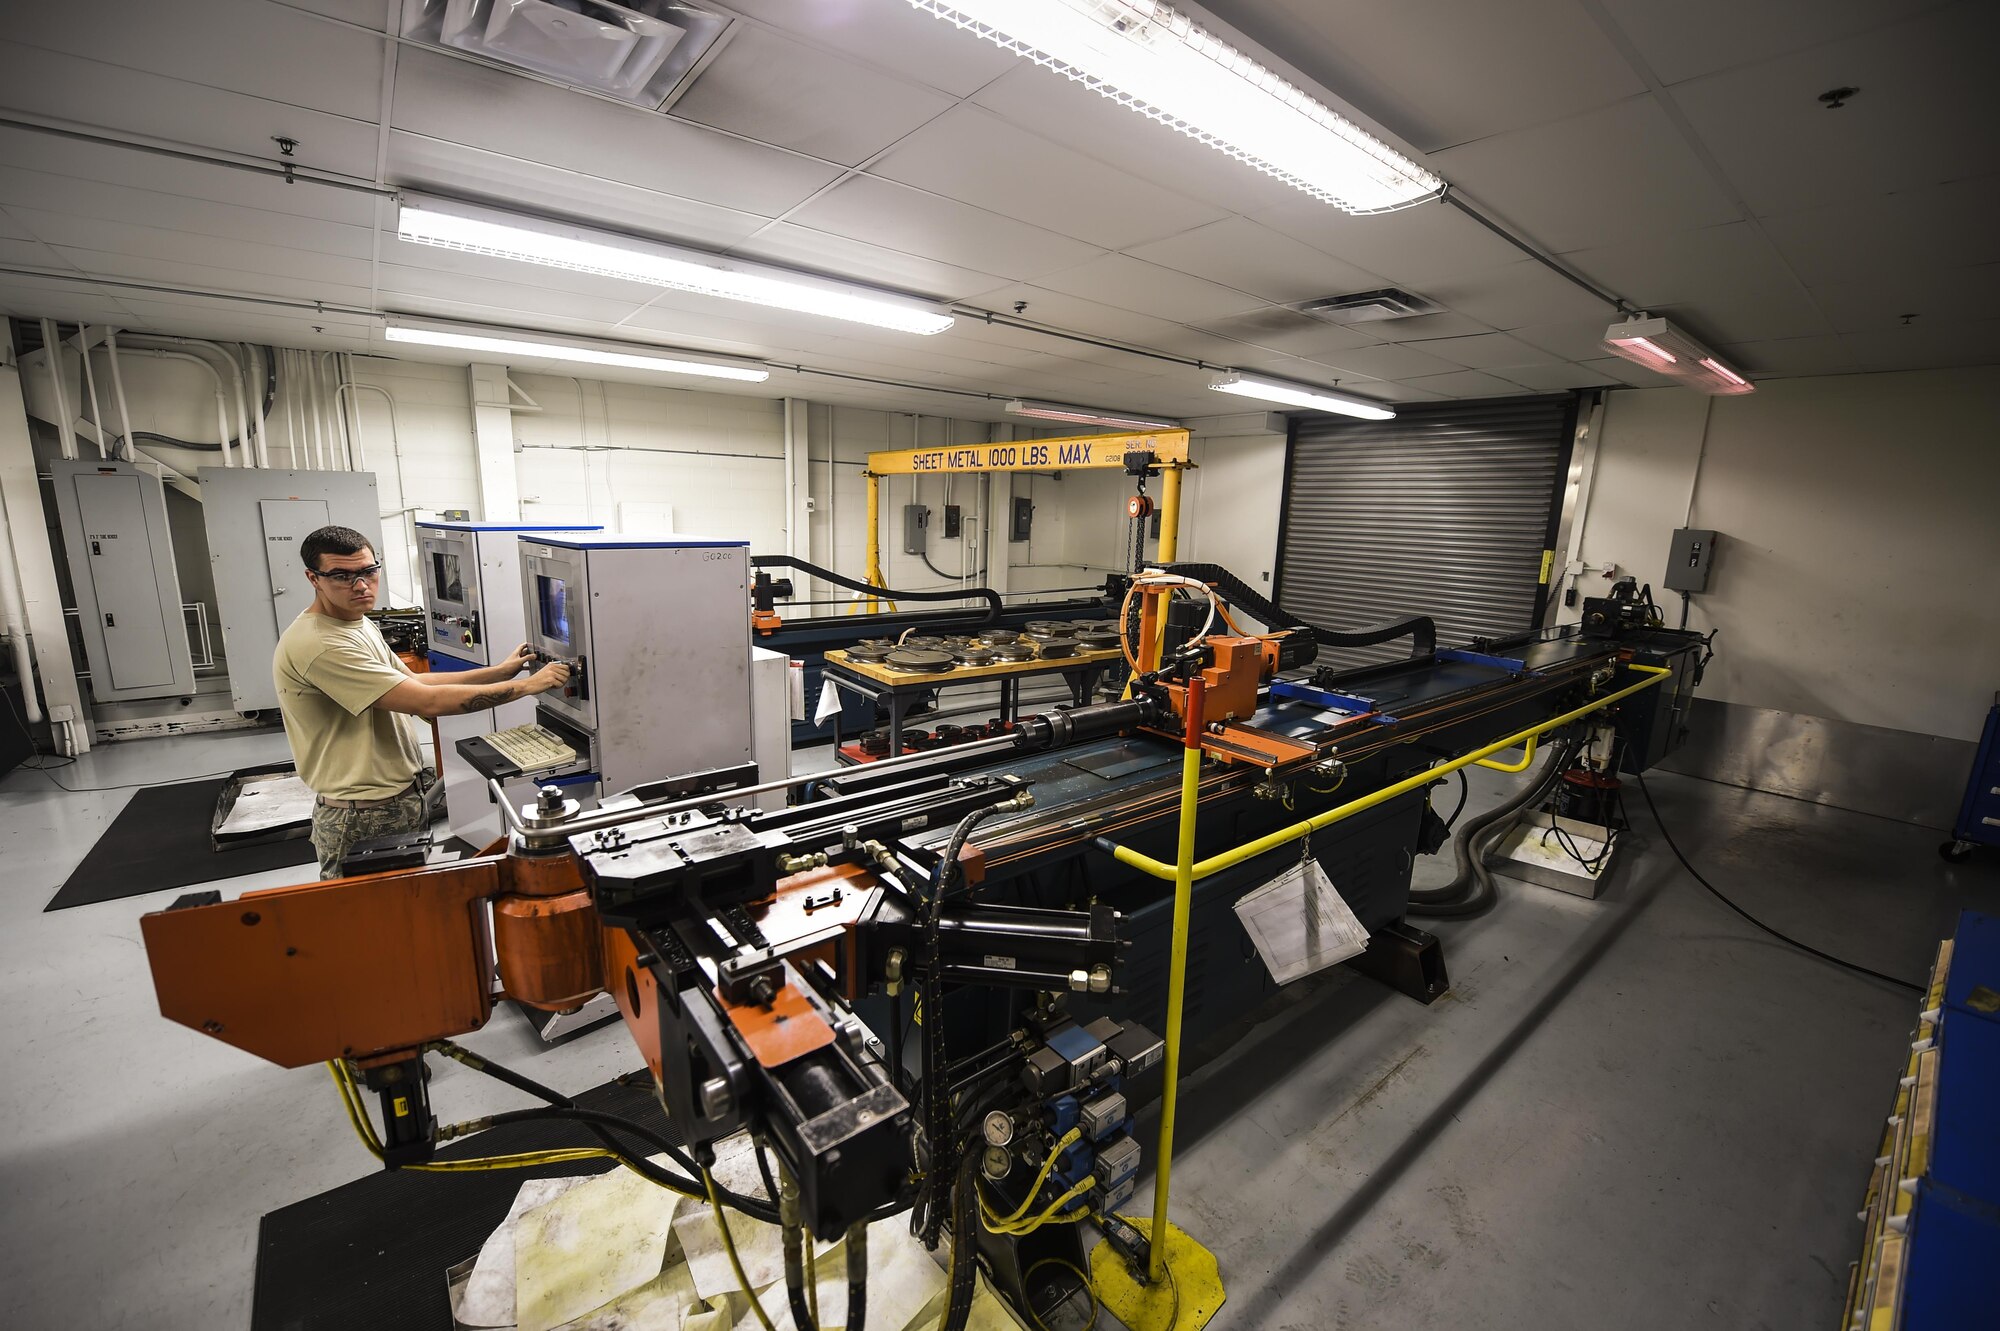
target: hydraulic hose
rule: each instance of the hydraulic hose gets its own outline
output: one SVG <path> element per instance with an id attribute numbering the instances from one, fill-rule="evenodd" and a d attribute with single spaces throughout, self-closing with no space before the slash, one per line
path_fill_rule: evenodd
<path id="1" fill-rule="evenodd" d="M 1453 917 L 1479 913 L 1492 903 L 1497 891 L 1483 861 L 1490 848 L 1528 808 L 1542 800 L 1568 768 L 1580 744 L 1574 740 L 1553 748 L 1546 766 L 1517 793 L 1493 809 L 1467 822 L 1452 840 L 1458 867 L 1453 879 L 1441 888 L 1412 890 L 1407 914 L 1428 917 Z"/>
<path id="2" fill-rule="evenodd" d="M 850 1226 L 846 1234 L 847 1321 L 845 1331 L 865 1331 L 867 1262 L 867 1222 L 857 1222 Z"/>
<path id="3" fill-rule="evenodd" d="M 979 587 L 928 592 L 895 590 L 848 577 L 831 570 L 790 555 L 759 555 L 750 557 L 753 568 L 785 567 L 794 569 L 851 590 L 886 599 L 920 601 L 955 601 L 977 596 L 987 603 L 988 609 L 984 618 L 967 622 L 988 623 L 998 616 L 1004 608 L 1000 595 L 989 587 Z"/>
<path id="4" fill-rule="evenodd" d="M 1436 624 L 1429 616 L 1405 616 L 1378 624 L 1349 630 L 1335 630 L 1307 623 L 1286 612 L 1218 564 L 1177 562 L 1162 565 L 1162 571 L 1192 578 L 1212 586 L 1223 599 L 1271 627 L 1309 630 L 1320 646 L 1352 648 L 1379 645 L 1408 635 L 1412 640 L 1411 656 L 1416 659 L 1432 655 L 1436 646 Z"/>
<path id="5" fill-rule="evenodd" d="M 800 1212 L 799 1190 L 796 1181 L 780 1160 L 779 1169 L 779 1189 L 784 1281 L 795 1328 L 799 1331 L 817 1331 L 817 1324 L 808 1307 L 804 1289 L 803 1228 Z M 755 1149 L 762 1153 L 760 1144 Z"/>
<path id="6" fill-rule="evenodd" d="M 977 1265 L 976 1258 L 977 1241 L 974 1236 L 978 1222 L 977 1211 L 976 1160 L 969 1156 L 958 1171 L 952 1194 L 954 1206 L 946 1309 L 940 1331 L 964 1331 L 972 1306 Z"/>

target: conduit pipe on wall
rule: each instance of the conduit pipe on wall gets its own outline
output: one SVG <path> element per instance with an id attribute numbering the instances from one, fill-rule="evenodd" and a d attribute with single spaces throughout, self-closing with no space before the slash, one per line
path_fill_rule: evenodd
<path id="1" fill-rule="evenodd" d="M 86 390 L 90 406 L 90 417 L 101 459 L 109 454 L 105 444 L 106 433 L 103 414 L 99 400 L 90 349 L 89 325 L 80 323 L 77 339 Z"/>
<path id="2" fill-rule="evenodd" d="M 39 723 L 43 716 L 36 685 L 25 622 L 25 595 L 20 581 L 18 561 L 11 537 L 11 524 L 7 515 L 4 498 L 0 498 L 0 557 L 0 612 L 0 623 L 7 635 L 16 672 L 21 682 L 26 722 L 30 724 Z"/>
<path id="3" fill-rule="evenodd" d="M 129 461 L 135 459 L 132 425 L 118 361 L 118 349 L 115 330 L 107 329 L 104 345 L 107 349 L 112 383 L 122 429 L 124 453 Z"/>
<path id="4" fill-rule="evenodd" d="M 231 465 L 231 441 L 228 428 L 226 394 L 221 373 L 205 358 L 190 352 L 167 348 L 146 346 L 125 348 L 124 354 L 150 356 L 155 358 L 177 360 L 197 365 L 209 373 L 215 384 L 214 394 L 220 444 L 225 467 Z M 128 432 L 125 442 L 127 454 L 136 460 L 136 440 Z M 117 352 L 112 353 L 115 366 Z"/>
<path id="5" fill-rule="evenodd" d="M 44 367 L 50 375 L 56 407 L 57 425 L 61 455 L 66 460 L 74 460 L 78 457 L 73 426 L 73 417 L 67 403 L 67 389 L 64 381 L 62 343 L 54 320 L 45 318 L 40 321 L 44 355 Z"/>

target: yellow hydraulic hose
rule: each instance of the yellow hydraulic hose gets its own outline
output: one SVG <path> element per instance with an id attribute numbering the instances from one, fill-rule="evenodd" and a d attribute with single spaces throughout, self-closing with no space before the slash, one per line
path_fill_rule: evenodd
<path id="1" fill-rule="evenodd" d="M 1198 881 L 1428 784 L 1444 775 L 1543 734 L 1657 684 L 1671 674 L 1670 668 L 1632 664 L 1628 668 L 1648 678 L 1446 763 L 1431 768 L 1335 808 L 1193 864 L 1192 879 Z M 1116 860 L 1164 881 L 1175 881 L 1177 889 L 1176 921 L 1181 921 L 1179 866 L 1166 864 L 1123 845 L 1109 844 Z M 1185 792 L 1182 837 L 1185 846 L 1192 820 L 1185 811 Z"/>

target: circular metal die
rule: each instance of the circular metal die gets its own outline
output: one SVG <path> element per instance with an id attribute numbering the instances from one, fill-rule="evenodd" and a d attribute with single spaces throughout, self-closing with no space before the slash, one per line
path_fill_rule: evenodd
<path id="1" fill-rule="evenodd" d="M 1071 625 L 1063 621 L 1031 621 L 1024 626 L 1027 636 L 1039 640 L 1069 636 L 1071 632 Z"/>
<path id="2" fill-rule="evenodd" d="M 862 645 L 847 649 L 847 656 L 852 661 L 879 665 L 894 649 L 889 647 L 874 647 Z"/>
<path id="3" fill-rule="evenodd" d="M 1075 655 L 1078 650 L 1078 640 L 1072 637 L 1050 637 L 1042 640 L 1040 644 L 1040 655 L 1045 659 L 1059 659 Z"/>
<path id="4" fill-rule="evenodd" d="M 1036 653 L 1034 647 L 1022 642 L 1015 642 L 995 646 L 992 653 L 996 660 L 1007 662 L 1020 662 L 1034 659 Z"/>
<path id="5" fill-rule="evenodd" d="M 890 652 L 883 662 L 890 669 L 910 673 L 936 673 L 953 669 L 954 659 L 950 652 L 932 648 L 911 648 L 906 646 Z"/>
<path id="6" fill-rule="evenodd" d="M 546 830 L 558 828 L 581 813 L 581 803 L 575 799 L 563 798 L 559 794 L 551 798 L 548 792 L 559 788 L 549 787 L 544 789 L 536 803 L 522 805 L 520 810 L 523 827 L 533 830 Z"/>

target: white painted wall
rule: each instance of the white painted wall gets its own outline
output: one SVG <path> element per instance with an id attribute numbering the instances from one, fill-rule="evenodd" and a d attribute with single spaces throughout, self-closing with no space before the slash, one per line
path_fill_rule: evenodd
<path id="1" fill-rule="evenodd" d="M 1747 397 L 1708 399 L 1675 387 L 1611 392 L 1580 554 L 1586 564 L 1612 562 L 1658 589 L 1672 529 L 1686 524 L 1720 531 L 1710 592 L 1695 597 L 1691 627 L 1721 630 L 1702 694 L 1711 699 L 1966 740 L 1976 739 L 2000 679 L 2000 599 L 1992 575 L 2000 565 L 2000 367 L 1764 381 Z M 1678 596 L 1659 596 L 1671 624 L 1678 620 Z M 1586 575 L 1584 594 L 1600 594 L 1607 581 Z"/>
<path id="2" fill-rule="evenodd" d="M 1266 596 L 1273 596 L 1286 458 L 1286 437 L 1275 414 L 1257 412 L 1192 421 L 1191 456 L 1196 465 L 1184 490 L 1181 547 L 1185 560 L 1220 564 Z"/>

